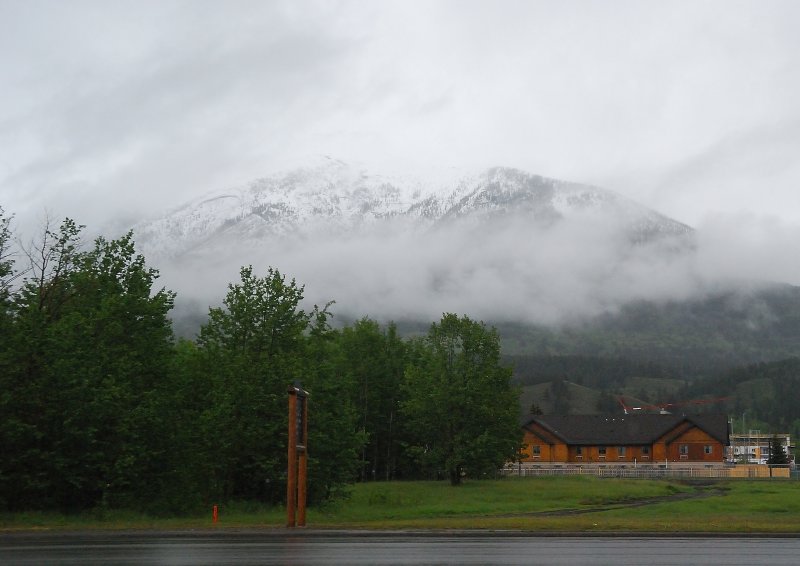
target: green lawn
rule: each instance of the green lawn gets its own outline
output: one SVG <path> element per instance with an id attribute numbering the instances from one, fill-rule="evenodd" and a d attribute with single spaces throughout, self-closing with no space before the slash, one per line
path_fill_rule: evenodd
<path id="1" fill-rule="evenodd" d="M 781 532 L 800 533 L 800 483 L 786 480 L 731 480 L 700 488 L 712 491 L 707 498 L 683 500 L 666 500 L 638 507 L 628 507 L 626 503 L 697 491 L 695 487 L 673 482 L 582 477 L 546 477 L 542 478 L 510 478 L 494 481 L 471 481 L 457 488 L 443 482 L 399 482 L 359 484 L 353 487 L 351 498 L 308 511 L 308 526 L 324 528 L 403 529 L 506 529 L 538 531 L 726 532 Z M 220 507 L 220 522 L 213 526 L 210 512 L 193 517 L 157 519 L 130 512 L 90 512 L 75 517 L 49 513 L 0 514 L 0 530 L 36 529 L 143 528 L 178 529 L 182 528 L 283 527 L 286 510 L 253 504 L 234 504 Z M 589 513 L 540 515 L 563 510 L 589 510 Z"/>
<path id="2" fill-rule="evenodd" d="M 434 520 L 457 518 L 473 518 L 579 508 L 666 495 L 691 488 L 665 482 L 620 480 L 616 479 L 601 480 L 586 476 L 571 477 L 513 478 L 494 481 L 472 481 L 455 488 L 444 482 L 403 482 L 373 483 L 357 485 L 350 499 L 309 514 L 309 518 L 320 524 L 357 524 L 367 526 L 376 522 L 385 523 L 400 521 Z"/>

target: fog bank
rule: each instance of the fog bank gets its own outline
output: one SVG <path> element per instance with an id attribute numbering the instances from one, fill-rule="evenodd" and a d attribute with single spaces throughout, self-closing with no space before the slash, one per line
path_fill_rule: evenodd
<path id="1" fill-rule="evenodd" d="M 800 267 L 792 259 L 800 250 L 800 229 L 765 218 L 729 216 L 708 217 L 690 237 L 659 239 L 633 244 L 627 229 L 589 211 L 551 224 L 534 223 L 522 217 L 508 217 L 485 224 L 454 223 L 432 230 L 414 231 L 399 222 L 356 233 L 333 235 L 322 231 L 303 238 L 278 240 L 256 244 L 221 240 L 183 258 L 180 262 L 161 264 L 162 284 L 179 292 L 179 305 L 217 305 L 223 300 L 227 284 L 238 281 L 239 267 L 252 264 L 260 275 L 271 266 L 304 286 L 307 306 L 335 301 L 334 313 L 346 317 L 368 316 L 381 320 L 435 320 L 444 312 L 455 312 L 494 322 L 520 322 L 553 325 L 582 321 L 604 313 L 614 313 L 631 301 L 683 301 L 741 287 L 751 290 L 773 282 L 800 283 Z"/>

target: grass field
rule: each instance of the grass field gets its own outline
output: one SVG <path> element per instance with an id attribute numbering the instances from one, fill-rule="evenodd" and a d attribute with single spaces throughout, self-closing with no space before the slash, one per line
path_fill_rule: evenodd
<path id="1" fill-rule="evenodd" d="M 542 478 L 510 478 L 494 481 L 470 482 L 455 488 L 444 482 L 399 482 L 359 484 L 353 487 L 351 498 L 308 511 L 308 526 L 322 528 L 373 529 L 504 529 L 536 531 L 733 532 L 800 533 L 800 483 L 784 480 L 744 480 L 720 482 L 712 485 L 694 486 L 674 482 L 583 477 L 546 477 Z M 150 518 L 136 513 L 116 511 L 91 512 L 76 516 L 47 513 L 0 514 L 0 530 L 159 528 L 163 529 L 249 527 L 283 527 L 286 510 L 251 504 L 220 505 L 220 520 L 215 526 L 211 521 L 211 510 L 200 516 L 165 519 Z"/>

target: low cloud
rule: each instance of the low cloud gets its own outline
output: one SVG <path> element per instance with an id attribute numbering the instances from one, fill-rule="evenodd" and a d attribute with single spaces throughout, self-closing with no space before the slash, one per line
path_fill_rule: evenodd
<path id="1" fill-rule="evenodd" d="M 782 220 L 774 216 L 765 216 L 752 213 L 733 214 L 716 214 L 705 217 L 698 227 L 698 250 L 696 258 L 698 272 L 710 280 L 737 280 L 743 282 L 778 282 L 800 285 L 800 264 L 797 260 L 800 255 L 800 224 Z"/>
<path id="2" fill-rule="evenodd" d="M 765 275 L 759 279 L 787 280 L 780 275 L 800 275 L 800 269 L 768 270 L 773 256 L 762 252 L 771 245 L 740 231 L 741 242 L 750 241 L 749 248 L 729 249 L 724 238 L 732 227 L 721 220 L 688 237 L 632 244 L 627 230 L 597 215 L 586 212 L 546 226 L 519 217 L 478 224 L 458 223 L 418 232 L 399 222 L 377 230 L 333 237 L 329 234 L 254 246 L 233 246 L 229 241 L 197 253 L 174 266 L 163 266 L 164 280 L 188 302 L 203 305 L 220 303 L 228 283 L 237 281 L 239 266 L 251 264 L 262 274 L 269 265 L 305 285 L 308 304 L 323 304 L 335 299 L 334 312 L 348 317 L 370 316 L 382 320 L 435 320 L 444 312 L 460 312 L 483 320 L 557 324 L 574 322 L 605 313 L 614 313 L 629 301 L 679 301 L 697 297 Z M 763 260 L 741 261 L 740 252 L 757 258 L 761 249 Z M 784 233 L 786 248 L 780 251 L 790 252 L 791 242 Z"/>

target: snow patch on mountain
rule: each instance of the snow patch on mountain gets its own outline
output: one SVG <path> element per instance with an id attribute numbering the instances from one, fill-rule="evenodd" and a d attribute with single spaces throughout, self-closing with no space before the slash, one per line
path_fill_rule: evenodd
<path id="1" fill-rule="evenodd" d="M 177 291 L 179 300 L 200 305 L 218 304 L 227 284 L 237 280 L 240 266 L 253 265 L 258 273 L 270 266 L 304 284 L 308 305 L 337 301 L 337 312 L 356 317 L 367 315 L 381 319 L 435 320 L 444 312 L 457 312 L 484 319 L 550 323 L 579 320 L 615 311 L 628 302 L 640 300 L 677 301 L 696 295 L 702 284 L 693 229 L 606 189 L 537 176 L 517 169 L 501 167 L 478 171 L 453 171 L 422 177 L 380 174 L 331 159 L 318 163 L 274 174 L 236 188 L 211 193 L 133 229 L 137 244 L 149 262 L 160 269 L 166 286 Z"/>
<path id="2" fill-rule="evenodd" d="M 139 224 L 134 229 L 139 247 L 149 259 L 172 259 L 210 247 L 261 245 L 324 234 L 340 236 L 378 229 L 379 224 L 394 222 L 409 230 L 422 231 L 456 222 L 476 226 L 499 219 L 518 218 L 546 226 L 567 218 L 590 214 L 624 226 L 633 241 L 665 236 L 687 236 L 692 229 L 607 190 L 545 178 L 509 168 L 495 168 L 480 172 L 426 180 L 407 176 L 390 176 L 372 173 L 330 158 L 322 163 L 277 174 L 254 181 L 245 186 L 207 195 L 157 219 Z"/>

